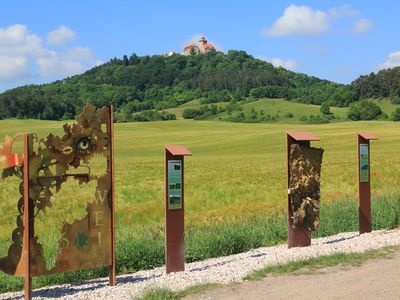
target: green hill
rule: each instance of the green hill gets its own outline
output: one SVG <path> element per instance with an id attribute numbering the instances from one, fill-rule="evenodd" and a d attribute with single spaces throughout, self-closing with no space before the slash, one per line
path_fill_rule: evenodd
<path id="1" fill-rule="evenodd" d="M 150 110 L 162 110 L 176 107 L 197 99 L 200 103 L 205 104 L 233 101 L 240 101 L 247 98 L 255 99 L 264 98 L 284 99 L 303 103 L 320 104 L 327 101 L 334 106 L 346 106 L 358 98 L 351 86 L 339 84 L 275 67 L 270 63 L 254 58 L 243 51 L 232 50 L 227 53 L 213 52 L 203 55 L 184 56 L 177 54 L 169 57 L 159 56 L 147 56 L 139 57 L 134 54 L 129 57 L 125 56 L 121 59 L 113 59 L 82 74 L 48 84 L 23 86 L 0 94 L 0 118 L 7 118 L 68 119 L 77 114 L 88 101 L 98 107 L 110 103 L 114 105 L 121 119 L 131 120 L 133 113 Z M 170 119 L 171 116 L 152 114 L 152 118 Z"/>

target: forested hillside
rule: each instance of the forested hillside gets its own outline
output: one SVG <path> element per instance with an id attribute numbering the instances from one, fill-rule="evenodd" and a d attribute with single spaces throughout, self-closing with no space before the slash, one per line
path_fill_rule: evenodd
<path id="1" fill-rule="evenodd" d="M 400 102 L 399 98 L 400 96 L 400 67 L 394 67 L 396 68 L 382 70 L 377 73 L 371 73 L 370 75 L 362 76 L 352 82 L 352 86 L 357 93 L 360 98 L 383 98 L 387 97 L 392 99 L 393 102 Z"/>
<path id="2" fill-rule="evenodd" d="M 346 106 L 350 103 L 358 100 L 357 93 L 348 85 L 343 85 L 297 73 L 281 68 L 276 68 L 270 63 L 254 58 L 243 51 L 230 50 L 227 54 L 216 52 L 200 55 L 184 56 L 179 54 L 167 57 L 163 56 L 147 56 L 139 57 L 135 54 L 118 59 L 115 58 L 82 74 L 48 84 L 23 86 L 0 94 L 0 117 L 36 118 L 41 119 L 67 119 L 73 117 L 88 102 L 98 106 L 112 103 L 118 112 L 129 115 L 135 112 L 171 108 L 198 98 L 202 104 L 241 100 L 245 98 L 284 98 L 291 101 L 318 104 L 328 101 L 331 106 Z M 160 113 L 155 117 L 163 119 L 171 119 L 175 117 L 164 113 Z"/>

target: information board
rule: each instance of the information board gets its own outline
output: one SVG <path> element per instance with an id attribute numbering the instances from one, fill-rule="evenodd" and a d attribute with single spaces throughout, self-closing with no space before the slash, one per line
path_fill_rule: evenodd
<path id="1" fill-rule="evenodd" d="M 168 209 L 172 210 L 175 209 L 182 209 L 182 160 L 169 160 L 168 163 Z"/>
<path id="2" fill-rule="evenodd" d="M 361 183 L 365 183 L 369 182 L 369 145 L 367 144 L 360 144 L 359 155 L 360 155 L 359 159 L 360 177 L 360 181 Z"/>

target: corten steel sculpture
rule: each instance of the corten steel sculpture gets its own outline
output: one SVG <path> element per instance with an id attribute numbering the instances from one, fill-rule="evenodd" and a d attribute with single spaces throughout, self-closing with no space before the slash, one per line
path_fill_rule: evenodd
<path id="1" fill-rule="evenodd" d="M 44 138 L 40 138 L 33 134 L 24 134 L 24 154 L 13 154 L 12 149 L 15 138 L 6 137 L 5 141 L 0 147 L 0 171 L 2 168 L 2 180 L 14 176 L 20 179 L 20 198 L 17 204 L 18 216 L 16 220 L 16 228 L 12 234 L 12 243 L 9 247 L 7 256 L 0 258 L 0 270 L 11 275 L 23 276 L 25 280 L 25 299 L 31 299 L 31 277 L 105 266 L 110 266 L 110 285 L 115 285 L 114 193 L 114 175 L 113 126 L 113 114 L 112 105 L 98 109 L 88 104 L 76 119 L 77 123 L 72 125 L 64 124 L 63 129 L 64 133 L 61 137 L 51 134 Z M 61 227 L 54 264 L 49 268 L 44 255 L 43 238 L 35 233 L 35 217 L 46 217 L 46 211 L 52 210 L 52 199 L 73 180 L 82 185 L 94 183 L 95 189 L 87 201 L 86 210 L 82 212 L 83 218 L 75 220 L 69 223 L 64 221 Z M 105 168 L 101 171 L 93 170 L 92 160 L 103 161 Z M 77 197 L 73 193 L 70 198 Z"/>
<path id="2" fill-rule="evenodd" d="M 320 139 L 310 133 L 304 132 L 289 132 L 287 135 L 287 142 L 288 184 L 288 247 L 307 246 L 311 244 L 311 231 L 319 230 L 320 194 L 320 175 L 323 153 L 324 149 L 310 147 L 310 141 L 317 141 Z"/>

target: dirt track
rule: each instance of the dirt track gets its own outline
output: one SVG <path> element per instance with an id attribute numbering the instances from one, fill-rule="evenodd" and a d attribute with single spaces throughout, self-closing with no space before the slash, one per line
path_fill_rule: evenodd
<path id="1" fill-rule="evenodd" d="M 400 250 L 390 259 L 372 260 L 363 264 L 361 267 L 334 267 L 322 269 L 316 273 L 309 275 L 299 275 L 269 276 L 260 281 L 246 282 L 212 290 L 207 291 L 200 294 L 186 297 L 185 300 L 204 299 L 295 299 L 349 299 L 353 300 L 360 299 L 364 300 L 371 299 L 400 299 Z"/>

